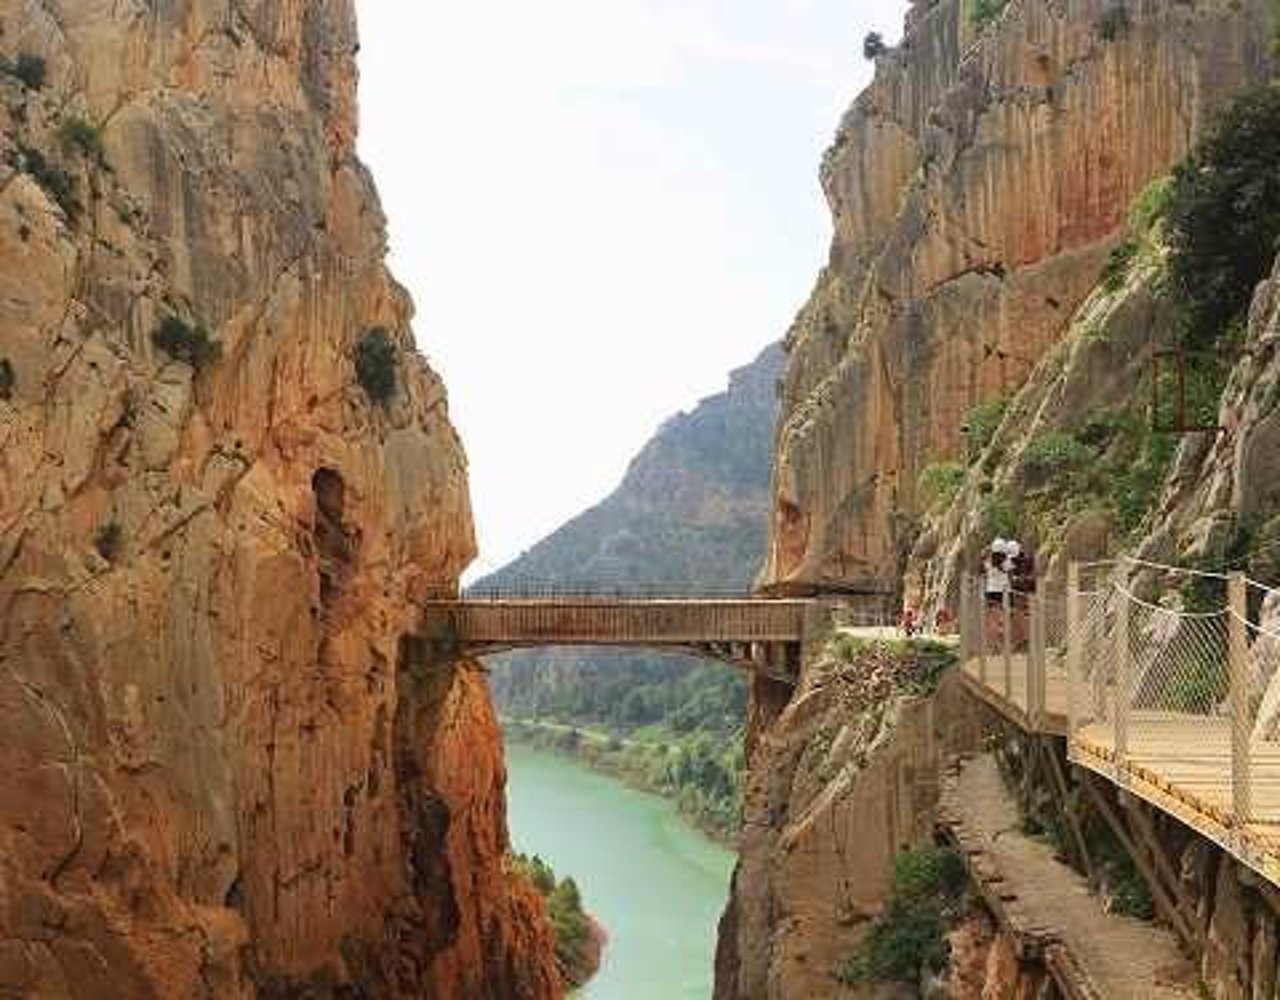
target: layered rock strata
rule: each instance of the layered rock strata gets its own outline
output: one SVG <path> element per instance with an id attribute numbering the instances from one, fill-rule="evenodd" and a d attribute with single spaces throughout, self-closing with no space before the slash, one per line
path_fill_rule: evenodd
<path id="1" fill-rule="evenodd" d="M 1208 110 L 1239 85 L 1266 75 L 1275 13 L 1267 0 L 1230 4 L 1128 3 L 1120 20 L 1110 0 L 1013 1 L 985 25 L 964 0 L 916 0 L 902 44 L 880 60 L 875 80 L 850 109 L 823 164 L 822 177 L 836 228 L 829 262 L 787 339 L 789 353 L 775 475 L 768 583 L 845 585 L 895 592 L 920 508 L 916 480 L 925 465 L 961 454 L 966 412 L 977 403 L 1014 393 L 1067 328 L 1077 308 L 1090 292 L 1136 194 L 1186 152 Z"/>
<path id="2" fill-rule="evenodd" d="M 410 301 L 385 270 L 385 225 L 369 175 L 356 157 L 356 35 L 352 2 L 2 0 L 0 13 L 0 431 L 0 995 L 39 998 L 453 997 L 540 1000 L 558 994 L 549 930 L 534 893 L 507 873 L 500 737 L 475 664 L 429 673 L 415 659 L 416 602 L 429 592 L 451 589 L 474 551 L 463 452 L 448 420 L 444 386 L 412 348 Z M 378 405 L 356 380 L 356 347 L 373 328 L 385 329 L 398 357 L 397 392 Z"/>

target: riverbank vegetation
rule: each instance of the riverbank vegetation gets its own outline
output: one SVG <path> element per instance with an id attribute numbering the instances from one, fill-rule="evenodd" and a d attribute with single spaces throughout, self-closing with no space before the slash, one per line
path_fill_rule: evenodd
<path id="1" fill-rule="evenodd" d="M 746 708 L 746 683 L 740 675 L 726 666 L 690 662 L 686 658 L 645 656 L 643 666 L 615 661 L 628 659 L 625 654 L 606 655 L 574 669 L 572 678 L 556 684 L 545 674 L 508 672 L 495 682 L 495 694 L 504 714 L 504 727 L 509 738 L 522 744 L 562 753 L 636 787 L 672 799 L 683 816 L 711 837 L 727 843 L 736 836 L 740 820 L 742 779 L 744 774 L 743 731 Z"/>
<path id="2" fill-rule="evenodd" d="M 586 983 L 598 970 L 605 936 L 585 910 L 580 892 L 572 877 L 558 878 L 553 868 L 537 855 L 528 856 L 521 854 L 512 857 L 512 868 L 526 876 L 545 901 L 556 941 L 556 962 L 562 978 L 569 987 L 576 988 Z"/>

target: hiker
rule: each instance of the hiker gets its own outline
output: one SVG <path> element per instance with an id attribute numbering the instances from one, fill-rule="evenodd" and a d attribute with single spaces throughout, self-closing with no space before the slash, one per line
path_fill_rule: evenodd
<path id="1" fill-rule="evenodd" d="M 988 648 L 994 648 L 1001 642 L 1003 633 L 1003 608 L 1005 597 L 1011 586 L 1009 551 L 1009 542 L 1002 538 L 997 538 L 993 542 L 983 568 L 985 602 L 986 606 L 986 631 Z"/>
<path id="2" fill-rule="evenodd" d="M 1015 540 L 1008 543 L 1007 550 L 1009 564 L 1012 629 L 1012 643 L 1017 651 L 1027 649 L 1029 642 L 1031 595 L 1035 594 L 1037 583 L 1034 557 Z"/>

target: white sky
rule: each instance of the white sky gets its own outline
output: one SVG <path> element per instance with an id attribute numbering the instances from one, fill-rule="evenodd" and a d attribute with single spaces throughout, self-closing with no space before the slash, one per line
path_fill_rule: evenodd
<path id="1" fill-rule="evenodd" d="M 824 262 L 831 228 L 817 179 L 819 159 L 842 113 L 872 72 L 860 53 L 867 30 L 899 36 L 904 0 L 356 0 L 361 21 L 361 152 L 374 171 L 390 222 L 393 270 L 415 298 L 417 342 L 449 384 L 452 416 L 468 449 L 481 556 L 472 574 L 496 568 L 614 488 L 631 458 L 664 418 L 723 388 L 728 372 L 784 333 Z"/>

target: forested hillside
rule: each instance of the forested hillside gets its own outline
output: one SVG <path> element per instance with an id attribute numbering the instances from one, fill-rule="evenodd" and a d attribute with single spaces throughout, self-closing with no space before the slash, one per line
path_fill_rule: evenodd
<path id="1" fill-rule="evenodd" d="M 476 585 L 477 590 L 541 586 L 658 589 L 682 591 L 748 589 L 764 554 L 776 383 L 782 368 L 782 350 L 774 344 L 749 365 L 732 373 L 727 392 L 704 399 L 693 411 L 670 418 L 633 461 L 620 487 L 600 504 L 564 525 L 519 559 Z M 709 832 L 728 837 L 737 828 L 742 764 L 741 737 L 746 701 L 745 681 L 730 668 L 685 657 L 625 651 L 554 649 L 509 654 L 492 660 L 491 687 L 511 737 L 570 752 L 597 767 L 677 799 L 683 812 Z"/>

